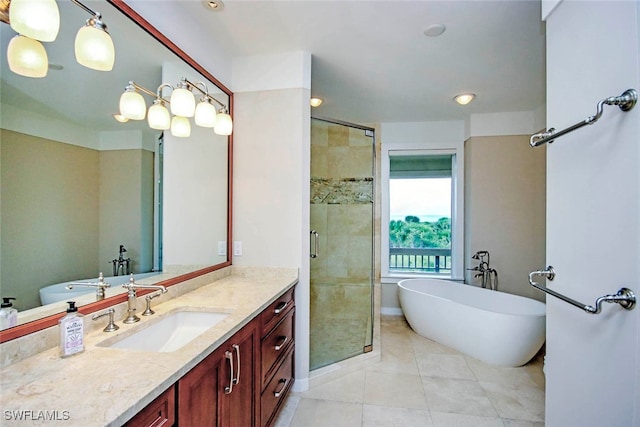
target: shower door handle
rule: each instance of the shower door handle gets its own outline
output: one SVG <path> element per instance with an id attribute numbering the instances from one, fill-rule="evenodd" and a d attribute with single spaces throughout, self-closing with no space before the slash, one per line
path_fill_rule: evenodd
<path id="1" fill-rule="evenodd" d="M 311 259 L 312 258 L 317 258 L 319 254 L 319 235 L 317 231 L 311 229 L 310 233 L 313 239 L 313 250 L 310 254 Z"/>

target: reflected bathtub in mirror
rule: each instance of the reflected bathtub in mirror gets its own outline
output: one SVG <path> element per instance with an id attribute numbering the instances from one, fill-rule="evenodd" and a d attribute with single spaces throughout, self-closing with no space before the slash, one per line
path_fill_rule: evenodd
<path id="1" fill-rule="evenodd" d="M 545 340 L 546 326 L 546 307 L 544 303 L 528 298 L 440 279 L 421 278 L 401 280 L 398 284 L 398 294 L 401 307 L 410 326 L 415 332 L 424 337 L 490 364 L 508 367 L 522 366 L 531 360 L 541 348 Z"/>

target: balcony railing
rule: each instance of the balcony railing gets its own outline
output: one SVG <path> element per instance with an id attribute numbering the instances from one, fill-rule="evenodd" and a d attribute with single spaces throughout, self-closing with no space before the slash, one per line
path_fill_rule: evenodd
<path id="1" fill-rule="evenodd" d="M 402 272 L 433 273 L 440 274 L 451 273 L 451 249 L 429 248 L 390 248 L 389 270 L 393 272 Z"/>

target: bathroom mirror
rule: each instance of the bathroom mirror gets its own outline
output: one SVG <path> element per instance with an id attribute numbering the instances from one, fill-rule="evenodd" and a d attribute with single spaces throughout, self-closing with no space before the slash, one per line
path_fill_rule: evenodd
<path id="1" fill-rule="evenodd" d="M 45 78 L 30 78 L 17 75 L 9 70 L 6 57 L 7 45 L 16 33 L 5 23 L 0 24 L 1 57 L 0 140 L 1 179 L 0 290 L 2 297 L 15 297 L 21 324 L 2 333 L 2 341 L 53 325 L 68 299 L 40 306 L 40 288 L 71 281 L 94 281 L 101 271 L 111 285 L 105 299 L 97 302 L 94 290 L 86 287 L 84 296 L 73 297 L 86 311 L 94 311 L 125 300 L 119 279 L 128 280 L 127 268 L 139 282 L 169 285 L 230 265 L 230 166 L 232 137 L 216 135 L 213 130 L 192 125 L 191 137 L 176 138 L 168 131 L 150 130 L 146 120 L 120 123 L 112 115 L 118 112 L 119 97 L 130 80 L 154 92 L 163 83 L 174 85 L 183 77 L 207 90 L 209 94 L 232 110 L 232 93 L 204 69 L 120 0 L 82 2 L 101 15 L 115 44 L 116 60 L 112 71 L 104 72 L 88 69 L 77 63 L 74 54 L 74 35 L 90 16 L 87 12 L 68 1 L 60 2 L 60 32 L 54 42 L 44 43 L 50 67 Z M 154 99 L 143 94 L 148 108 Z M 164 88 L 163 97 L 169 98 L 171 91 Z"/>

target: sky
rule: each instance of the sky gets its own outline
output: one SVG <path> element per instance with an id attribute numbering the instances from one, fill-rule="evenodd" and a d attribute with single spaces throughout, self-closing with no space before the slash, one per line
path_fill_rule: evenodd
<path id="1" fill-rule="evenodd" d="M 428 178 L 426 179 L 389 179 L 390 191 L 390 220 L 402 220 L 408 215 L 418 216 L 421 221 L 427 221 L 431 222 L 443 217 L 451 217 L 451 178 Z"/>

